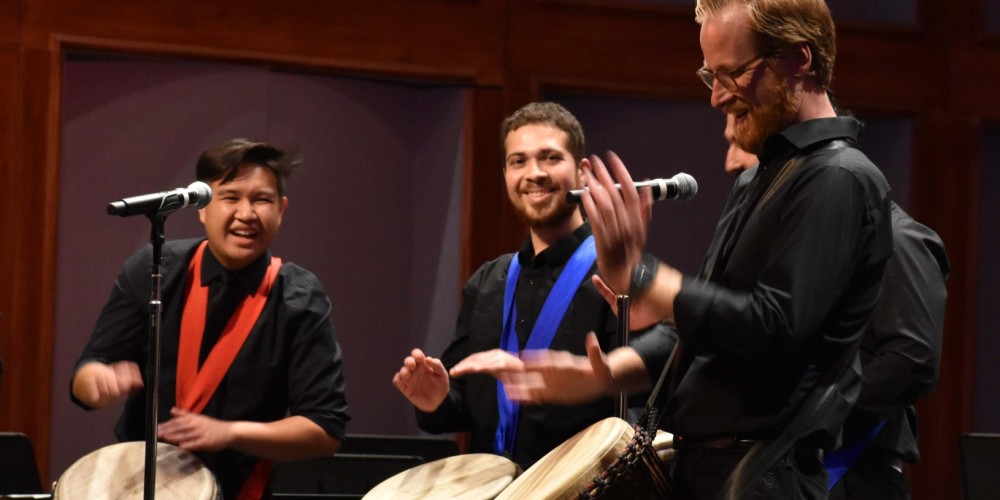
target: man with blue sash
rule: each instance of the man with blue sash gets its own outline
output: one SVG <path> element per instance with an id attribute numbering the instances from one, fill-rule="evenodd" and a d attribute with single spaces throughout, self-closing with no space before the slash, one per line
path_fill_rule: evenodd
<path id="1" fill-rule="evenodd" d="M 430 433 L 470 431 L 469 451 L 506 455 L 524 469 L 587 426 L 614 413 L 614 402 L 606 397 L 584 405 L 519 407 L 507 400 L 502 382 L 491 376 L 520 362 L 521 351 L 548 348 L 584 354 L 586 334 L 594 331 L 603 349 L 615 346 L 615 317 L 590 280 L 596 269 L 592 231 L 577 206 L 566 201 L 567 192 L 582 187 L 582 169 L 586 163 L 582 127 L 573 115 L 556 103 L 531 103 L 509 116 L 502 125 L 505 182 L 511 203 L 527 225 L 529 234 L 518 253 L 506 254 L 482 265 L 464 286 L 460 313 L 453 338 L 440 359 L 427 356 L 419 349 L 414 349 L 392 381 L 416 408 L 419 427 Z"/>

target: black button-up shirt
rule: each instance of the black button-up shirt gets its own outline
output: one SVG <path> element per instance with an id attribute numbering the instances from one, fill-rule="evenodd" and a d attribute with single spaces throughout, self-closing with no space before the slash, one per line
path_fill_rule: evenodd
<path id="1" fill-rule="evenodd" d="M 893 236 L 895 252 L 886 267 L 881 295 L 861 344 L 861 359 L 863 374 L 862 390 L 854 408 L 845 423 L 844 438 L 845 443 L 864 442 L 880 419 L 886 418 L 887 422 L 870 447 L 870 458 L 887 464 L 889 459 L 901 459 L 914 464 L 919 458 L 916 437 L 916 416 L 913 404 L 935 386 L 938 375 L 947 292 L 944 282 L 950 270 L 943 242 L 934 231 L 914 220 L 894 203 L 892 209 Z"/>
<path id="2" fill-rule="evenodd" d="M 689 366 L 667 406 L 665 427 L 679 435 L 697 439 L 726 436 L 754 439 L 772 437 L 783 428 L 802 399 L 834 365 L 855 356 L 861 336 L 877 299 L 885 262 L 892 254 L 888 185 L 879 170 L 854 147 L 830 147 L 831 140 L 855 141 L 858 128 L 853 118 L 829 118 L 798 123 L 765 140 L 760 166 L 743 173 L 737 181 L 719 223 L 699 279 L 686 278 L 674 303 L 676 328 L 691 358 Z M 857 396 L 860 373 L 855 357 L 852 367 L 839 377 L 839 402 L 813 430 L 822 430 L 823 446 L 833 446 L 845 414 Z M 805 161 L 782 181 L 776 181 L 785 163 L 799 155 Z M 632 345 L 644 356 L 650 353 L 639 343 Z"/>
<path id="3" fill-rule="evenodd" d="M 500 348 L 504 291 L 510 260 L 516 256 L 521 266 L 515 297 L 518 319 L 515 329 L 521 346 L 525 345 L 545 300 L 572 254 L 592 232 L 588 222 L 536 256 L 529 237 L 518 254 L 506 254 L 481 266 L 468 281 L 463 290 L 462 306 L 453 339 L 440 359 L 448 369 L 472 353 Z M 498 421 L 497 380 L 489 375 L 470 375 L 451 379 L 451 391 L 443 404 L 433 413 L 417 412 L 418 423 L 423 430 L 434 433 L 462 431 L 471 431 L 470 452 L 491 453 Z M 588 404 L 576 406 L 542 405 L 521 405 L 512 460 L 526 469 L 550 450 L 598 420 L 614 415 L 614 401 L 607 398 Z M 603 349 L 607 350 L 616 346 L 616 318 L 590 280 L 596 269 L 596 263 L 579 285 L 549 348 L 585 355 L 584 337 L 590 330 L 596 333 Z M 643 335 L 655 334 L 651 330 Z"/>
<path id="4" fill-rule="evenodd" d="M 202 413 L 222 420 L 277 421 L 289 414 L 305 416 L 334 437 L 343 440 L 348 418 L 340 349 L 330 320 L 330 303 L 316 276 L 296 265 L 286 262 L 281 267 L 264 309 L 229 370 Z M 150 292 L 151 247 L 147 246 L 127 260 L 77 365 L 93 359 L 107 363 L 125 360 L 137 362 L 145 378 Z M 162 281 L 161 367 L 159 384 L 158 421 L 166 422 L 176 402 L 176 372 L 180 326 L 188 264 L 200 240 L 169 241 L 163 246 Z M 256 461 L 253 457 L 231 450 L 199 454 L 218 479 L 226 498 L 234 498 Z M 239 272 L 225 271 L 206 248 L 201 276 L 204 283 L 215 281 L 224 274 L 230 274 L 229 302 L 257 290 L 270 258 L 269 254 Z M 128 398 L 115 432 L 120 441 L 144 440 L 145 436 L 145 390 Z M 206 321 L 206 335 L 216 338 L 228 317 L 211 311 Z"/>

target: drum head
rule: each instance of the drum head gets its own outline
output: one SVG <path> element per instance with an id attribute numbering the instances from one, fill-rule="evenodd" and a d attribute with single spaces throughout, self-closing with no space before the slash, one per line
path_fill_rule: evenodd
<path id="1" fill-rule="evenodd" d="M 612 416 L 591 425 L 548 453 L 521 475 L 496 498 L 499 499 L 575 499 L 588 483 L 602 470 L 613 463 L 619 455 L 625 451 L 635 433 L 634 428 L 624 420 Z"/>
<path id="2" fill-rule="evenodd" d="M 145 468 L 145 442 L 125 442 L 101 448 L 80 459 L 64 472 L 57 482 L 53 492 L 53 498 L 59 500 L 142 499 L 144 492 Z M 214 476 L 195 455 L 165 443 L 158 443 L 157 454 L 156 486 L 155 495 L 158 500 L 215 500 L 219 494 Z"/>
<path id="3" fill-rule="evenodd" d="M 380 483 L 362 498 L 366 500 L 391 499 L 399 500 L 408 499 L 433 498 L 473 500 L 484 500 L 493 499 L 516 478 L 521 471 L 516 464 L 501 456 L 490 454 L 468 454 L 454 456 L 423 464 L 399 473 Z"/>

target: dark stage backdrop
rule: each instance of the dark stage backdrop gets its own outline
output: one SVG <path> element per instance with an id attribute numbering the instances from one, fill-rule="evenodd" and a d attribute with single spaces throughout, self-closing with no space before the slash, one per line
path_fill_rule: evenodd
<path id="1" fill-rule="evenodd" d="M 990 126 L 983 131 L 983 162 L 980 177 L 982 195 L 980 199 L 980 242 L 977 274 L 979 278 L 977 289 L 977 318 L 975 342 L 975 352 L 974 423 L 972 432 L 1000 433 L 1000 403 L 996 397 L 996 381 L 1000 379 L 1000 365 L 996 362 L 1000 347 L 1000 310 L 997 306 L 1000 301 L 996 280 L 1000 273 L 1000 226 L 996 218 L 1000 210 L 1000 173 L 996 159 L 1000 157 L 1000 127 Z"/>

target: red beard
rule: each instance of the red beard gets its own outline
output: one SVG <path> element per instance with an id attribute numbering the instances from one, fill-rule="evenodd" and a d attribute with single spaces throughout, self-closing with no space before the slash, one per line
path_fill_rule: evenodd
<path id="1" fill-rule="evenodd" d="M 762 152 L 764 140 L 783 129 L 794 123 L 798 111 L 793 98 L 793 92 L 784 78 L 779 78 L 775 90 L 775 101 L 765 106 L 750 109 L 745 120 L 737 123 L 734 128 L 734 141 L 741 149 L 759 156 Z"/>

